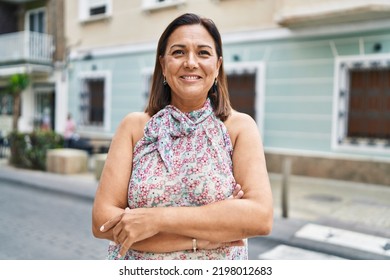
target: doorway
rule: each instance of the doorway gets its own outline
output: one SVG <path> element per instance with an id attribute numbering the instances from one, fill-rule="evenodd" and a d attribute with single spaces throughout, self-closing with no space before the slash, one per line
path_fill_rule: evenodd
<path id="1" fill-rule="evenodd" d="M 54 130 L 55 120 L 55 95 L 53 90 L 49 92 L 35 92 L 35 102 L 34 125 L 34 129 L 47 130 Z"/>

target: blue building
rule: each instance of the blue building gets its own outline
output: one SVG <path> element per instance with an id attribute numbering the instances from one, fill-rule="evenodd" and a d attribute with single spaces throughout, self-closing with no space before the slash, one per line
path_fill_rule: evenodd
<path id="1" fill-rule="evenodd" d="M 390 185 L 390 19 L 390 3 L 383 1 L 376 3 L 369 1 L 338 1 L 320 1 L 308 13 L 303 1 L 295 7 L 275 3 L 271 1 L 172 1 L 136 1 L 126 4 L 113 1 L 100 1 L 102 6 L 95 7 L 91 4 L 77 5 L 71 1 L 67 2 L 68 35 L 72 45 L 68 65 L 68 109 L 77 119 L 80 134 L 98 141 L 111 138 L 120 120 L 129 112 L 143 110 L 147 100 L 153 68 L 158 37 L 167 23 L 179 14 L 190 11 L 202 14 L 215 20 L 221 31 L 224 43 L 224 60 L 233 107 L 249 114 L 256 120 L 263 139 L 269 172 L 280 172 L 283 160 L 290 157 L 293 161 L 292 172 L 297 175 L 315 176 Z M 69 20 L 78 8 L 80 19 Z M 115 35 L 114 26 L 121 26 L 121 32 Z M 123 34 L 127 32 L 135 37 L 128 38 Z M 237 26 L 231 25 L 237 19 Z M 120 34 L 127 38 L 120 39 Z"/>

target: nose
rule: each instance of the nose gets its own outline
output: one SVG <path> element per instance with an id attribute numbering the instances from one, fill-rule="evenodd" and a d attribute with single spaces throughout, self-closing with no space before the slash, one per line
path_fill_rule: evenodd
<path id="1" fill-rule="evenodd" d="M 187 60 L 185 61 L 185 65 L 184 65 L 186 68 L 193 69 L 197 67 L 197 59 L 195 54 L 193 53 L 188 53 Z"/>

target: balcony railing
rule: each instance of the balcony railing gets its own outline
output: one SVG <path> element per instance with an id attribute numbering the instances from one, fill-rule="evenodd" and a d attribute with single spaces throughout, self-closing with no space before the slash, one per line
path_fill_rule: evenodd
<path id="1" fill-rule="evenodd" d="M 12 33 L 4 34 L 0 35 L 0 64 L 29 63 L 50 64 L 52 61 L 52 54 L 54 50 L 53 39 L 51 35 L 34 32 L 26 31 Z"/>

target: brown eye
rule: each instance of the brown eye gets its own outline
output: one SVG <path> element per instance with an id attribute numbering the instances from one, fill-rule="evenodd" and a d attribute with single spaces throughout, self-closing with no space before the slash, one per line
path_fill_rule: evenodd
<path id="1" fill-rule="evenodd" d="M 204 56 L 210 56 L 210 52 L 206 50 L 201 50 L 199 53 L 199 55 Z"/>
<path id="2" fill-rule="evenodd" d="M 176 50 L 171 53 L 174 55 L 183 55 L 184 53 L 184 51 L 182 50 Z"/>

